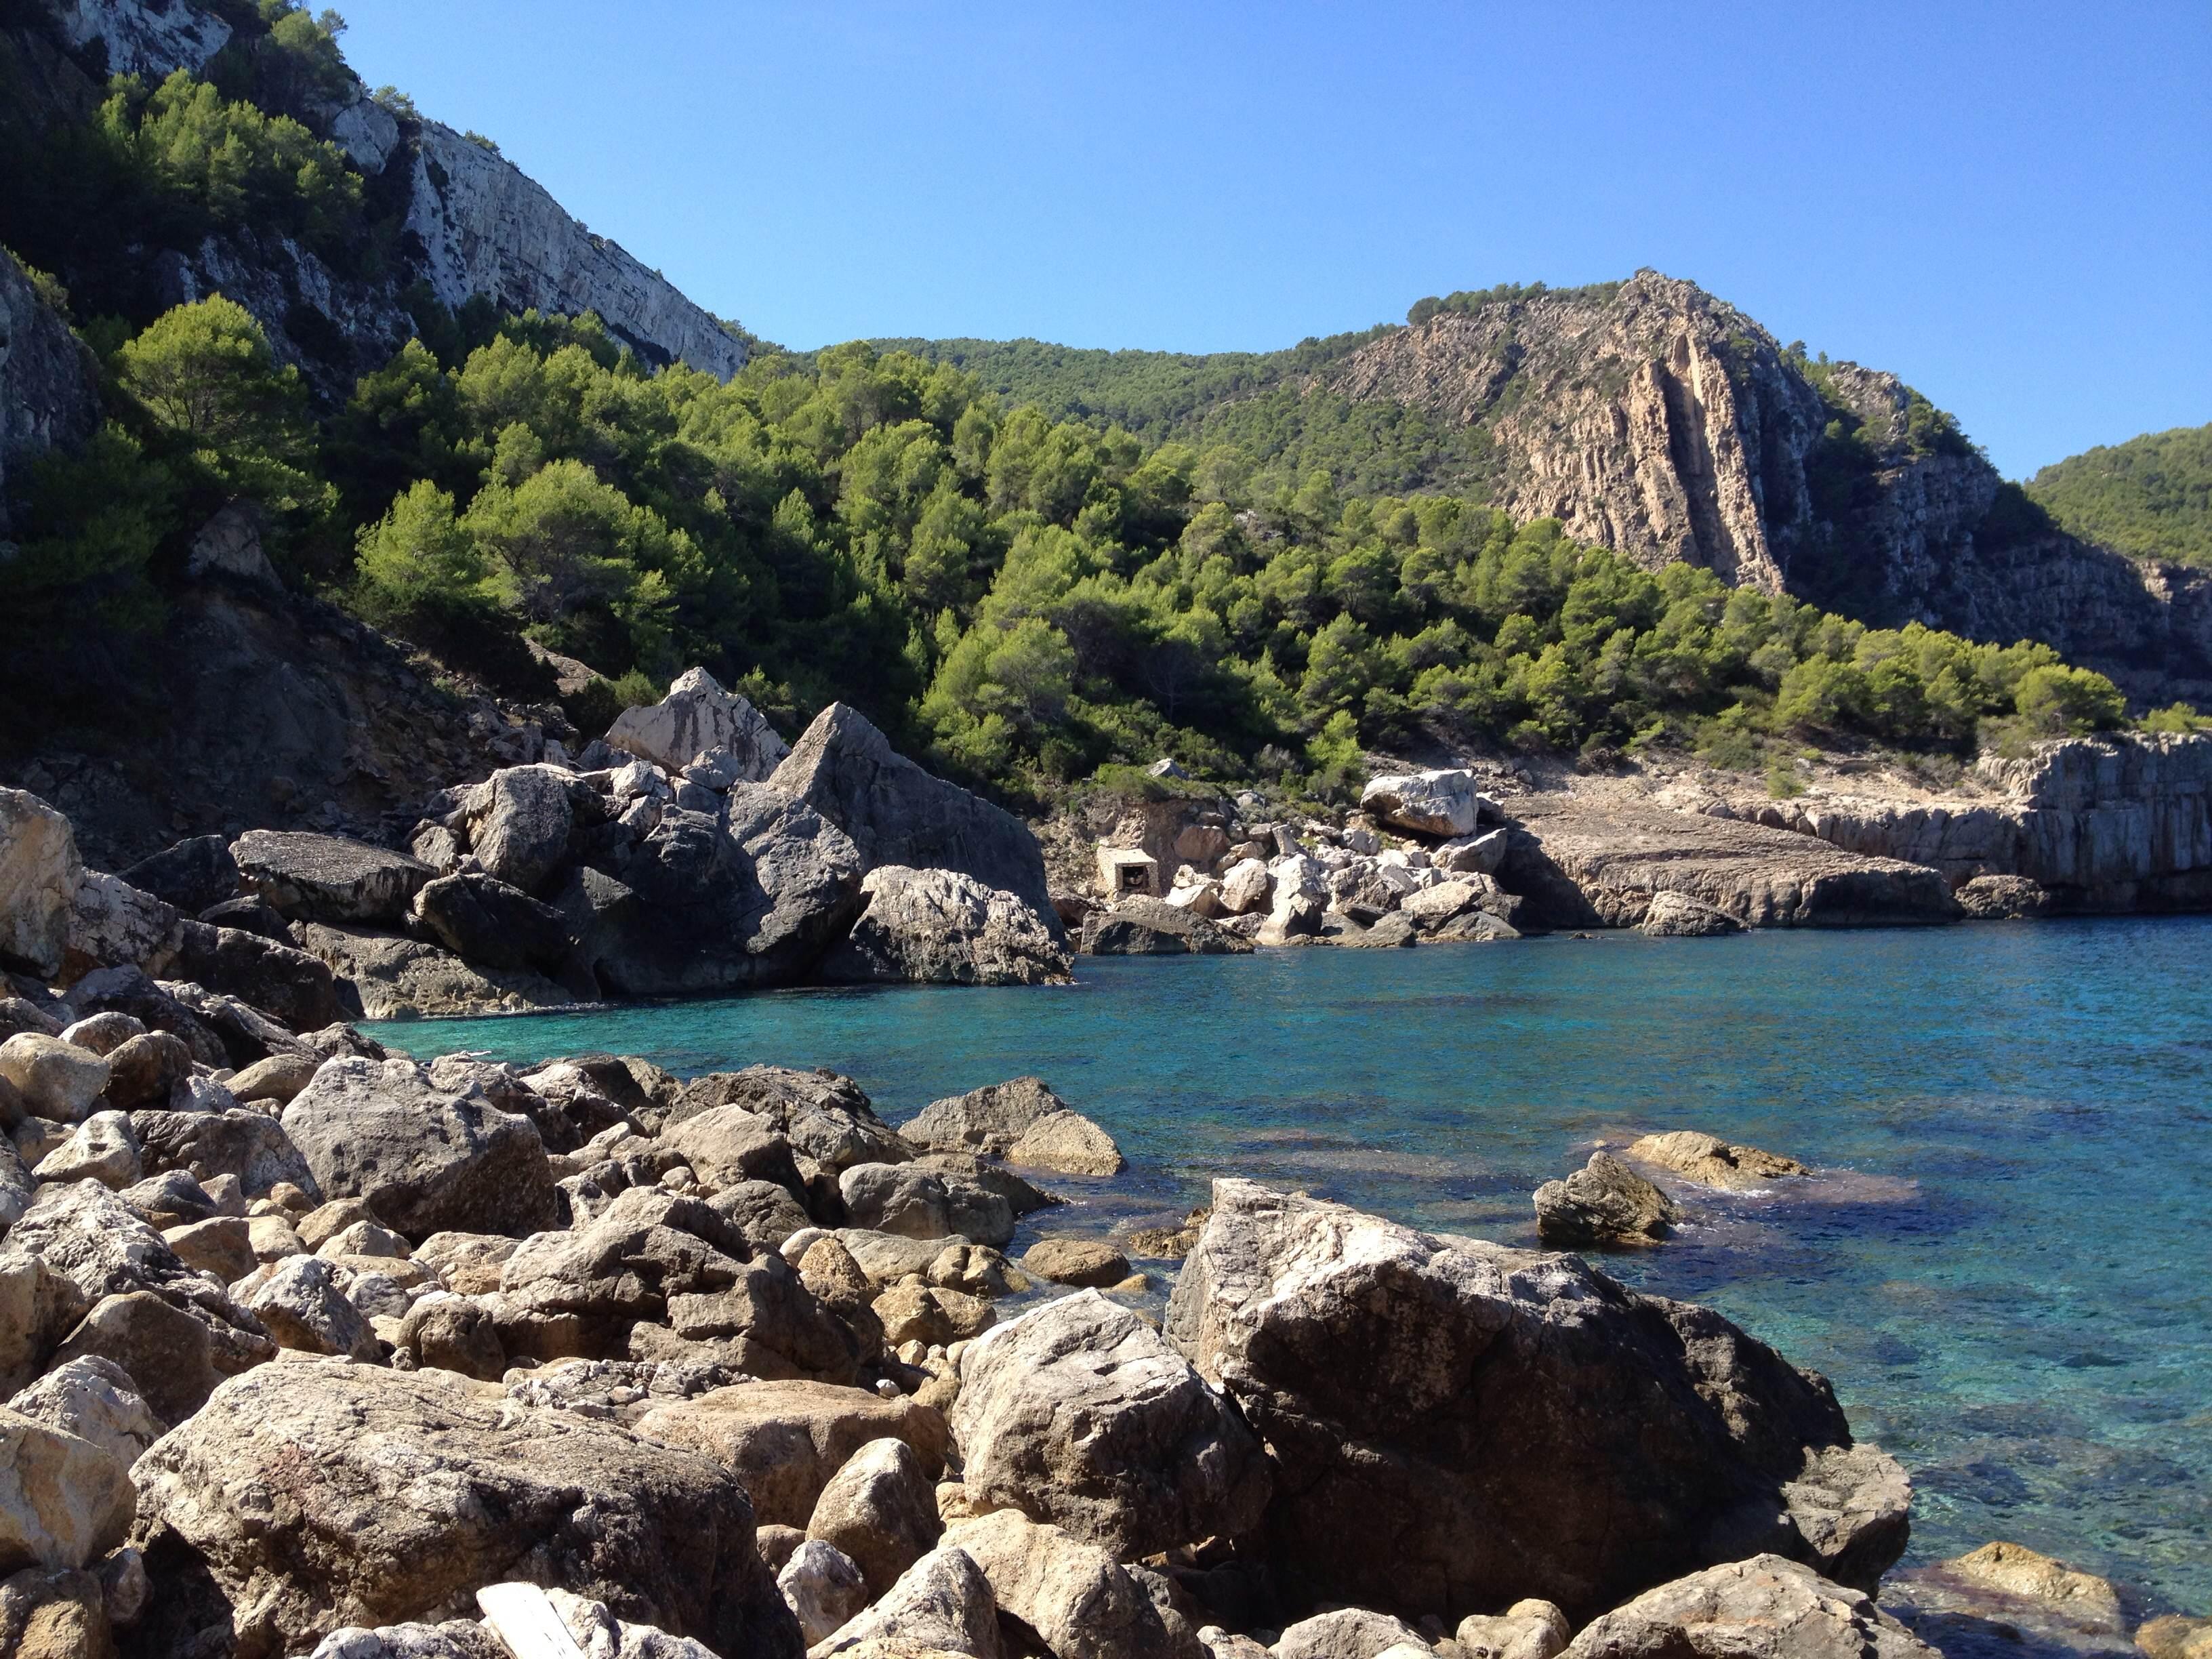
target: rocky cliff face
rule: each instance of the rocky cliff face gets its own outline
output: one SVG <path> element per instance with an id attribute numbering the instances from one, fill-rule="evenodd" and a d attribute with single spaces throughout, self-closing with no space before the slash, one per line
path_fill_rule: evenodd
<path id="1" fill-rule="evenodd" d="M 539 185 L 493 150 L 434 122 L 400 118 L 373 100 L 349 75 L 340 94 L 291 112 L 342 149 L 368 180 L 371 196 L 401 205 L 404 224 L 399 270 L 376 282 L 347 280 L 289 239 L 268 234 L 210 238 L 194 251 L 160 254 L 151 274 L 164 303 L 184 303 L 219 290 L 244 304 L 263 322 L 281 356 L 301 365 L 325 393 L 343 394 L 361 370 L 380 364 L 414 327 L 399 301 L 403 289 L 420 280 L 449 308 L 482 294 L 507 309 L 599 314 L 613 336 L 655 366 L 680 360 L 726 379 L 744 363 L 746 348 L 706 311 L 608 239 L 590 234 Z M 76 65 L 37 52 L 41 66 L 78 74 L 85 85 L 56 89 L 56 109 L 84 108 L 97 97 L 96 65 L 156 81 L 179 68 L 199 71 L 232 40 L 234 30 L 214 9 L 184 0 L 33 0 L 47 12 L 44 37 L 76 50 Z"/>
<path id="2" fill-rule="evenodd" d="M 100 410 L 95 365 L 88 349 L 71 332 L 64 319 L 43 301 L 23 270 L 4 250 L 0 250 L 0 537 L 8 530 L 7 502 L 18 471 L 54 445 L 73 445 L 88 437 L 98 423 Z"/>
<path id="3" fill-rule="evenodd" d="M 1914 432 L 1915 394 L 1895 377 L 1849 364 L 1813 366 L 1781 347 L 1759 323 L 1690 283 L 1646 271 L 1616 288 L 1539 295 L 1436 316 L 1366 345 L 1314 383 L 1355 400 L 1389 398 L 1483 430 L 1491 443 L 1490 500 L 1517 517 L 1556 516 L 1572 536 L 1615 548 L 1651 568 L 1675 558 L 1710 567 L 1732 583 L 1790 592 L 1889 625 L 1913 619 L 1991 641 L 2040 638 L 2147 696 L 2187 694 L 2212 678 L 2212 582 L 2179 568 L 2146 566 L 2062 534 L 2026 532 L 1994 515 L 2002 481 L 1987 462 L 1960 443 Z"/>
<path id="4" fill-rule="evenodd" d="M 2023 877 L 2045 889 L 2055 908 L 2081 912 L 2193 909 L 2212 905 L 2212 738 L 2202 735 L 2126 734 L 2045 744 L 2027 758 L 1984 757 L 1976 768 L 1976 781 L 1996 796 L 1906 802 L 1849 797 L 1804 799 L 1790 803 L 1707 803 L 1705 813 L 1754 818 L 1770 826 L 1811 836 L 1856 854 L 1936 869 L 1954 887 L 1984 876 Z"/>

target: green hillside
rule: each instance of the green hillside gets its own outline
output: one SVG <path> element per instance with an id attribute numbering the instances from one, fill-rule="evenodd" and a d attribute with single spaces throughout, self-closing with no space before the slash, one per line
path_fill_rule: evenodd
<path id="1" fill-rule="evenodd" d="M 2100 447 L 2041 469 L 2026 486 L 2027 493 L 2063 527 L 2081 538 L 2136 556 L 2212 567 L 2212 424 L 2149 434 L 2115 446 Z"/>

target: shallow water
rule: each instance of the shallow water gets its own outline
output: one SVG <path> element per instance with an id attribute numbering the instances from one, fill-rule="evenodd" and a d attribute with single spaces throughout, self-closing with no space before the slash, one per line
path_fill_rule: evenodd
<path id="1" fill-rule="evenodd" d="M 1699 1221 L 1661 1249 L 1604 1262 L 1636 1285 L 1712 1304 L 1834 1382 L 1857 1431 L 1900 1456 L 1917 1480 L 1912 1560 L 1932 1560 L 2002 1536 L 2121 1580 L 2148 1610 L 2212 1611 L 2212 919 L 2051 923 L 1849 933 L 1768 932 L 1732 940 L 1649 941 L 1632 935 L 1395 951 L 1273 951 L 1246 958 L 1085 959 L 1077 987 L 1058 990 L 826 989 L 584 1014 L 374 1028 L 381 1039 L 421 1055 L 469 1048 L 523 1061 L 594 1049 L 642 1054 L 681 1073 L 763 1061 L 832 1067 L 856 1077 L 895 1124 L 938 1097 L 1032 1071 L 1115 1133 L 1134 1167 L 1115 1182 L 1054 1182 L 1084 1208 L 1032 1218 L 1044 1231 L 1095 1227 L 1133 1213 L 1180 1213 L 1218 1173 L 1291 1183 L 1427 1227 L 1533 1243 L 1530 1189 L 1579 1163 L 1594 1139 L 1690 1127 L 1796 1155 L 1823 1173 L 1771 1196 L 1698 1197 Z"/>

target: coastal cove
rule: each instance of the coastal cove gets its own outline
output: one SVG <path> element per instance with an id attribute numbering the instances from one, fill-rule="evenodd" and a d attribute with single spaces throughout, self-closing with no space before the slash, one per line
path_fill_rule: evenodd
<path id="1" fill-rule="evenodd" d="M 2212 1601 L 2212 1289 L 2200 1267 L 2212 1209 L 2212 1012 L 2201 986 L 2212 919 L 2093 921 L 1875 932 L 1771 931 L 1726 941 L 1601 938 L 1386 951 L 1278 951 L 1243 957 L 1081 958 L 1073 988 L 813 989 L 568 1013 L 365 1027 L 416 1058 L 466 1049 L 524 1064 L 598 1049 L 643 1055 L 683 1075 L 761 1062 L 832 1068 L 856 1079 L 894 1124 L 939 1097 L 1032 1072 L 1114 1134 L 1133 1166 L 1113 1182 L 1049 1181 L 1072 1204 L 1029 1218 L 1021 1239 L 1181 1214 L 1222 1174 L 1299 1188 L 1421 1226 L 1533 1246 L 1532 1188 L 1580 1164 L 1594 1141 L 1690 1127 L 1794 1154 L 1819 1173 L 1773 1195 L 1694 1194 L 1690 1224 L 1654 1251 L 1594 1260 L 1641 1290 L 1710 1304 L 1833 1382 L 1856 1431 L 1899 1457 L 1917 1484 L 1909 1566 L 2006 1537 L 2115 1579 L 2153 1612 Z"/>

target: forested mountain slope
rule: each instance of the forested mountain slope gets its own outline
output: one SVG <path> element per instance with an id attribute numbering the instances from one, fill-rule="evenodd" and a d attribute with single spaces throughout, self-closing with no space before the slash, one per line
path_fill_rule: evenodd
<path id="1" fill-rule="evenodd" d="M 2041 469 L 2026 487 L 2027 495 L 2069 533 L 2144 559 L 2212 567 L 2212 425 L 2144 434 L 2120 444 L 2095 448 Z"/>
<path id="2" fill-rule="evenodd" d="M 911 343 L 923 355 L 970 368 L 1009 397 L 1036 397 L 1055 413 L 1122 420 L 1141 432 L 1235 450 L 1296 477 L 1321 466 L 1343 488 L 1462 490 L 1518 518 L 1557 517 L 1571 536 L 1618 550 L 1648 568 L 1677 558 L 1712 569 L 1730 583 L 1795 594 L 1882 626 L 1917 620 L 1984 640 L 2043 639 L 2124 679 L 2142 695 L 2201 690 L 2212 675 L 2212 586 L 2185 568 L 2130 558 L 2068 533 L 2002 479 L 1948 417 L 1893 376 L 1783 346 L 1752 319 L 1690 283 L 1645 270 L 1626 282 L 1569 290 L 1509 288 L 1421 301 L 1407 325 L 1310 342 L 1290 352 L 1193 357 L 957 341 Z"/>

